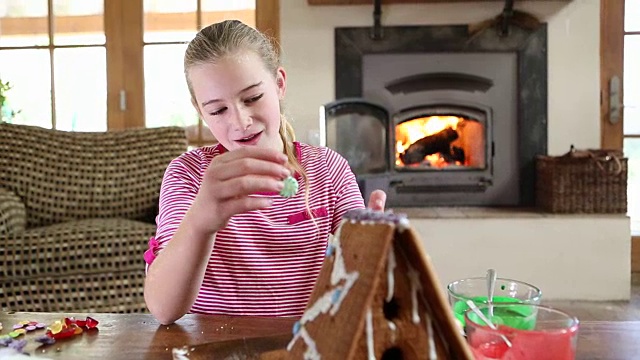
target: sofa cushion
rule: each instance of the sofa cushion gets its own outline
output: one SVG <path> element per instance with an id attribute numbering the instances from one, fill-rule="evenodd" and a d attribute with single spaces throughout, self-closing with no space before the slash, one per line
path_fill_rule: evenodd
<path id="1" fill-rule="evenodd" d="M 0 279 L 34 277 L 48 275 L 62 276 L 83 275 L 108 271 L 144 270 L 145 266 L 143 255 L 149 239 L 155 232 L 155 225 L 127 219 L 117 218 L 113 219 L 91 219 L 75 221 L 27 230 L 19 234 L 5 235 L 0 244 Z"/>
<path id="2" fill-rule="evenodd" d="M 81 219 L 119 217 L 133 219 L 149 219 L 150 215 L 157 207 L 160 186 L 165 169 L 171 161 L 187 150 L 187 142 L 184 129 L 179 127 L 141 128 L 107 132 L 68 132 L 32 126 L 0 123 L 0 182 L 0 187 L 8 189 L 17 195 L 25 205 L 28 228 Z"/>
<path id="3" fill-rule="evenodd" d="M 17 311 L 72 311 L 111 312 L 139 312 L 146 311 L 143 295 L 145 268 L 143 257 L 149 238 L 155 234 L 155 225 L 127 219 L 116 218 L 112 219 L 87 219 L 31 229 L 18 234 L 5 235 L 0 241 L 0 307 Z"/>

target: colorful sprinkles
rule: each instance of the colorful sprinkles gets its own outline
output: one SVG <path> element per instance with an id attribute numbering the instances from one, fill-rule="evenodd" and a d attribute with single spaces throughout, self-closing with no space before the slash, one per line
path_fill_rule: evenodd
<path id="1" fill-rule="evenodd" d="M 297 193 L 298 189 L 298 181 L 291 176 L 289 176 L 283 181 L 284 185 L 283 189 L 280 191 L 280 195 L 284 197 L 289 198 L 293 196 Z"/>

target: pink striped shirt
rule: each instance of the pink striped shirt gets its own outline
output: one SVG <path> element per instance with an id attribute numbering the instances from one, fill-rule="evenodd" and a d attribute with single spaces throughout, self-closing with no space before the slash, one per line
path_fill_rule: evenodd
<path id="1" fill-rule="evenodd" d="M 275 194 L 253 195 L 270 197 L 275 200 L 271 207 L 234 216 L 230 220 L 227 227 L 217 232 L 213 248 L 198 296 L 191 309 L 191 313 L 265 316 L 300 316 L 304 311 L 324 259 L 329 234 L 337 230 L 344 212 L 356 208 L 364 208 L 364 203 L 353 174 L 344 158 L 329 148 L 317 147 L 295 142 L 298 158 L 308 177 L 308 184 L 299 176 L 299 190 L 293 198 L 285 198 Z M 225 151 L 224 147 L 217 145 L 193 150 L 172 161 L 165 174 L 160 193 L 160 207 L 157 219 L 157 231 L 145 259 L 149 265 L 171 239 L 187 210 L 193 202 L 201 184 L 202 178 L 213 157 Z M 304 189 L 310 185 L 309 205 L 315 218 L 315 225 L 306 212 Z"/>

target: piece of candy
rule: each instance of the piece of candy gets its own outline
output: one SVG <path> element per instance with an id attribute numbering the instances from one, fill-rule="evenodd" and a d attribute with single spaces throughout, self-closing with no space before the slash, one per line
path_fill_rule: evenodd
<path id="1" fill-rule="evenodd" d="M 75 329 L 73 328 L 67 328 L 55 334 L 50 332 L 47 335 L 57 340 L 74 336 L 75 334 Z"/>
<path id="2" fill-rule="evenodd" d="M 14 331 L 13 331 L 8 334 L 11 338 L 15 338 L 21 335 L 21 334 Z"/>
<path id="3" fill-rule="evenodd" d="M 43 336 L 36 337 L 35 340 L 36 341 L 41 343 L 45 345 L 50 345 L 55 343 L 55 339 L 51 337 L 46 335 L 41 335 Z"/>
<path id="4" fill-rule="evenodd" d="M 280 193 L 281 196 L 289 198 L 293 196 L 297 193 L 298 189 L 298 182 L 293 177 L 289 176 L 283 182 L 284 186 Z"/>
<path id="5" fill-rule="evenodd" d="M 17 329 L 13 331 L 13 332 L 17 333 L 21 335 L 26 333 L 28 331 L 23 328 L 20 329 Z"/>
<path id="6" fill-rule="evenodd" d="M 15 329 L 19 329 L 23 327 L 23 324 L 19 323 L 18 324 L 14 324 L 12 327 L 15 331 Z"/>
<path id="7" fill-rule="evenodd" d="M 8 344 L 8 347 L 12 348 L 17 351 L 21 353 L 22 352 L 27 343 L 27 341 L 25 340 L 13 340 L 12 342 Z"/>
<path id="8" fill-rule="evenodd" d="M 89 329 L 96 328 L 99 323 L 98 321 L 90 317 L 87 317 L 86 320 L 86 327 Z"/>
<path id="9" fill-rule="evenodd" d="M 25 329 L 28 331 L 31 331 L 36 330 L 36 326 L 32 325 L 28 325 Z"/>
<path id="10" fill-rule="evenodd" d="M 62 331 L 64 326 L 63 325 L 61 321 L 55 321 L 49 328 L 52 334 L 56 334 Z"/>

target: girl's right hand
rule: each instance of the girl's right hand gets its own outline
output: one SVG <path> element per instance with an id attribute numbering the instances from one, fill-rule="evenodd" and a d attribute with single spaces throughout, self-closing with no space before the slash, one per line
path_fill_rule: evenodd
<path id="1" fill-rule="evenodd" d="M 229 219 L 234 215 L 271 206 L 271 200 L 264 197 L 253 197 L 249 195 L 261 192 L 279 192 L 283 187 L 283 181 L 290 173 L 286 166 L 287 158 L 283 153 L 270 149 L 254 147 L 245 147 L 240 149 L 224 153 L 215 157 L 205 172 L 200 189 L 188 213 L 191 218 L 191 224 L 204 233 L 212 234 L 225 227 Z"/>

